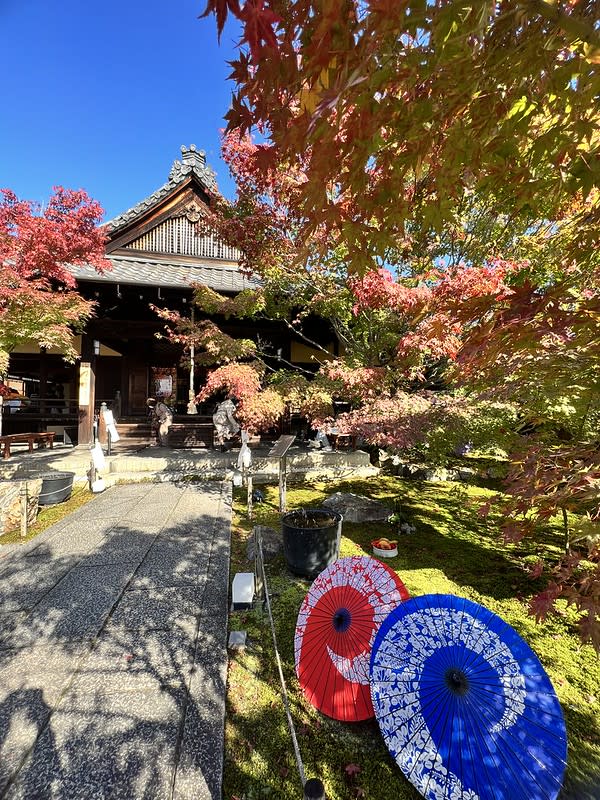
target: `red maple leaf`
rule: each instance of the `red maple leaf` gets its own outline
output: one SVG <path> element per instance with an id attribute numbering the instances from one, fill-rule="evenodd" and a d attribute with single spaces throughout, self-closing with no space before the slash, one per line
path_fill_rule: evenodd
<path id="1" fill-rule="evenodd" d="M 351 778 L 355 776 L 361 772 L 361 768 L 358 764 L 350 763 L 345 766 L 344 770 L 347 776 Z"/>
<path id="2" fill-rule="evenodd" d="M 544 567 L 544 561 L 540 558 L 529 570 L 529 577 L 532 579 L 537 579 L 542 575 Z"/>
<path id="3" fill-rule="evenodd" d="M 211 12 L 216 15 L 218 38 L 220 39 L 229 10 L 236 17 L 240 18 L 240 8 L 238 0 L 207 0 L 207 5 L 205 10 L 199 18 L 207 17 Z"/>
<path id="4" fill-rule="evenodd" d="M 249 79 L 250 73 L 250 59 L 247 53 L 241 52 L 239 58 L 226 63 L 232 68 L 232 72 L 228 75 L 228 79 L 233 81 L 238 85 Z"/>
<path id="5" fill-rule="evenodd" d="M 238 17 L 244 22 L 244 34 L 241 41 L 249 44 L 253 62 L 257 62 L 261 55 L 263 43 L 275 50 L 279 47 L 273 25 L 274 26 L 281 22 L 281 18 L 266 5 L 264 0 L 246 0 Z"/>
<path id="6" fill-rule="evenodd" d="M 555 584 L 550 584 L 548 588 L 544 591 L 531 598 L 529 606 L 530 613 L 535 616 L 537 622 L 546 618 L 550 612 L 556 600 L 560 595 L 560 587 Z"/>
<path id="7" fill-rule="evenodd" d="M 241 136 L 252 128 L 253 119 L 251 111 L 239 94 L 233 94 L 230 109 L 223 117 L 227 122 L 229 129 L 234 129 L 239 130 Z"/>
<path id="8" fill-rule="evenodd" d="M 595 647 L 596 651 L 600 651 L 600 621 L 597 615 L 593 611 L 588 611 L 581 619 L 579 623 L 579 629 L 580 635 L 583 641 L 589 641 Z"/>

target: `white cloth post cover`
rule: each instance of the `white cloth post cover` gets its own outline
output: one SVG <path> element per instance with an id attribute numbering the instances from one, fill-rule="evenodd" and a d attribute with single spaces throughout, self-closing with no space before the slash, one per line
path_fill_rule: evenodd
<path id="1" fill-rule="evenodd" d="M 103 411 L 104 420 L 107 430 L 110 434 L 111 440 L 113 442 L 119 441 L 120 437 L 117 430 L 115 422 L 113 413 L 109 408 Z"/>
<path id="2" fill-rule="evenodd" d="M 241 435 L 242 443 L 238 457 L 237 464 L 237 469 L 240 470 L 247 469 L 251 466 L 252 460 L 252 453 L 248 445 L 249 435 L 247 431 L 242 431 Z"/>
<path id="3" fill-rule="evenodd" d="M 103 472 L 106 464 L 103 451 L 101 445 L 97 442 L 91 449 L 91 454 L 92 460 L 95 470 L 99 472 Z"/>

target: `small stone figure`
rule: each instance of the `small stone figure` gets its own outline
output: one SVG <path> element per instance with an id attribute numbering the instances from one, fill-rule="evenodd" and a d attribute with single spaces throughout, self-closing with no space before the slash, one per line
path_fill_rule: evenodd
<path id="1" fill-rule="evenodd" d="M 152 426 L 157 438 L 157 444 L 161 446 L 167 446 L 167 441 L 168 431 L 173 422 L 173 413 L 169 407 L 163 402 L 154 398 L 148 398 L 147 402 L 152 418 Z"/>
<path id="2" fill-rule="evenodd" d="M 225 441 L 238 434 L 240 430 L 240 426 L 235 418 L 236 405 L 231 397 L 218 404 L 213 417 L 213 422 L 215 429 L 215 443 L 220 446 L 223 446 Z"/>

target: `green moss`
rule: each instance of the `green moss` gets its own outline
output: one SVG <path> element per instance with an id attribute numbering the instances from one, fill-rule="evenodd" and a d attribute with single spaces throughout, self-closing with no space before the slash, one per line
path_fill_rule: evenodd
<path id="1" fill-rule="evenodd" d="M 19 529 L 6 533 L 0 538 L 0 546 L 7 544 L 23 544 L 33 539 L 48 528 L 90 501 L 95 495 L 86 487 L 75 487 L 69 499 L 59 504 L 41 507 L 34 525 L 29 526 L 27 535 L 22 537 Z"/>
<path id="2" fill-rule="evenodd" d="M 365 480 L 288 487 L 288 508 L 315 507 L 335 491 L 352 492 L 384 501 L 391 508 L 398 497 L 418 529 L 414 535 L 397 537 L 387 523 L 344 524 L 340 555 L 371 554 L 371 540 L 383 535 L 399 539 L 399 555 L 387 562 L 397 571 L 411 594 L 455 593 L 485 605 L 512 625 L 536 652 L 552 680 L 566 717 L 570 758 L 562 797 L 594 800 L 600 767 L 600 661 L 591 646 L 581 644 L 576 634 L 577 614 L 563 604 L 557 615 L 538 625 L 526 610 L 529 599 L 543 584 L 543 579 L 533 582 L 527 577 L 525 566 L 540 555 L 552 559 L 561 554 L 562 538 L 559 525 L 548 528 L 543 539 L 529 541 L 520 546 L 506 545 L 497 537 L 499 519 L 492 514 L 484 519 L 477 510 L 493 493 L 488 489 L 448 483 L 420 484 L 390 477 Z M 310 583 L 290 575 L 281 556 L 266 564 L 280 655 L 307 778 L 315 775 L 324 781 L 329 800 L 363 797 L 372 800 L 417 800 L 420 796 L 390 758 L 374 720 L 350 726 L 328 719 L 307 703 L 298 687 L 294 670 L 294 632 L 298 610 Z M 287 727 L 267 615 L 260 610 L 232 615 L 231 628 L 248 630 L 249 648 L 231 659 L 229 669 L 224 798 L 297 797 L 301 794 L 293 748 Z M 245 549 L 254 523 L 279 528 L 278 487 L 265 487 L 265 502 L 255 506 L 252 522 L 245 518 L 245 493 L 240 491 L 236 498 L 232 543 L 232 572 L 250 570 Z M 345 768 L 352 764 L 359 768 L 348 773 Z"/>

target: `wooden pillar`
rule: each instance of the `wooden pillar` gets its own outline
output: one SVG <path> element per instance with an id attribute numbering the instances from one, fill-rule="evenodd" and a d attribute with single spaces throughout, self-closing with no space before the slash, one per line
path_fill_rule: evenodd
<path id="1" fill-rule="evenodd" d="M 78 428 L 78 445 L 87 445 L 92 444 L 95 400 L 95 365 L 96 356 L 94 352 L 94 340 L 85 333 L 82 337 L 82 350 L 79 368 L 79 386 L 78 405 L 79 415 Z"/>
<path id="2" fill-rule="evenodd" d="M 121 359 L 121 415 L 126 416 L 130 414 L 129 399 L 129 375 L 130 359 L 128 354 L 126 352 Z"/>
<path id="3" fill-rule="evenodd" d="M 48 413 L 47 402 L 46 402 L 48 387 L 48 373 L 47 352 L 45 348 L 40 348 L 39 375 L 39 386 L 38 390 L 39 398 L 39 406 L 40 414 L 43 416 Z"/>
<path id="4" fill-rule="evenodd" d="M 195 393 L 195 349 L 194 344 L 191 344 L 190 349 L 190 365 L 189 384 L 188 399 L 187 414 L 193 414 L 198 412 L 194 403 Z M 194 307 L 192 304 L 191 313 L 191 319 L 192 335 L 194 332 L 194 326 L 195 320 Z"/>

